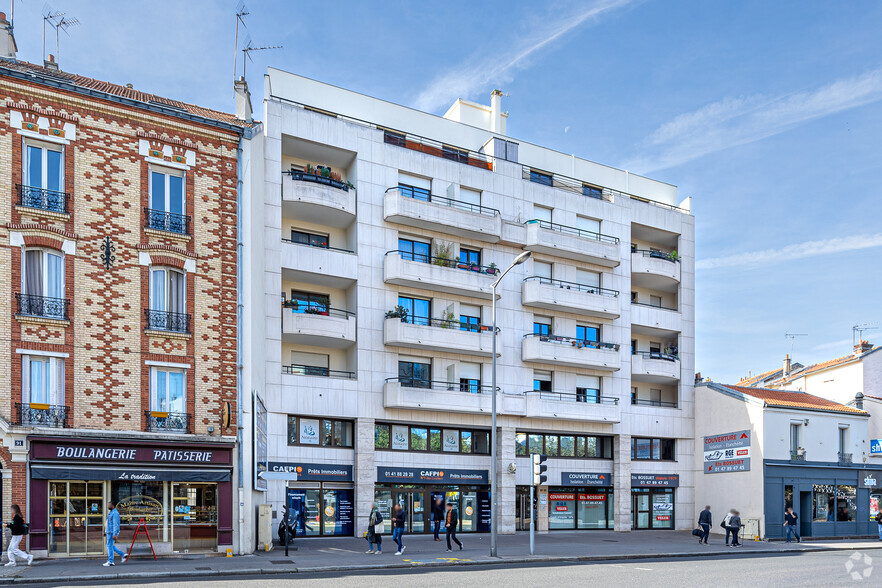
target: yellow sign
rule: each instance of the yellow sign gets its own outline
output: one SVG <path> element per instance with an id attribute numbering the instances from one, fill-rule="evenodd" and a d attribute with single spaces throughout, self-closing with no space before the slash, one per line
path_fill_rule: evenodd
<path id="1" fill-rule="evenodd" d="M 331 506 L 329 504 L 324 510 L 325 515 L 328 517 L 333 517 L 335 513 L 335 509 Z"/>
<path id="2" fill-rule="evenodd" d="M 473 515 L 473 507 L 471 506 L 467 506 L 465 510 L 465 514 L 469 516 Z"/>

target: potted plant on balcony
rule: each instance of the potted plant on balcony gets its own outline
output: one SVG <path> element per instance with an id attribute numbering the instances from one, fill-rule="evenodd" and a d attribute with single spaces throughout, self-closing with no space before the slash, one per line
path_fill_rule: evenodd
<path id="1" fill-rule="evenodd" d="M 455 316 L 453 312 L 448 309 L 443 312 L 441 318 L 441 328 L 454 328 Z"/>
<path id="2" fill-rule="evenodd" d="M 397 318 L 401 319 L 401 322 L 406 322 L 408 313 L 407 309 L 401 305 L 397 305 L 394 309 L 386 312 L 385 314 L 385 318 Z"/>
<path id="3" fill-rule="evenodd" d="M 498 272 L 498 267 L 496 263 L 495 262 L 491 262 L 489 266 L 487 267 L 486 272 L 489 275 L 496 275 Z"/>
<path id="4" fill-rule="evenodd" d="M 455 262 L 451 260 L 451 244 L 436 244 L 435 249 L 435 256 L 434 264 L 443 267 L 453 267 Z"/>

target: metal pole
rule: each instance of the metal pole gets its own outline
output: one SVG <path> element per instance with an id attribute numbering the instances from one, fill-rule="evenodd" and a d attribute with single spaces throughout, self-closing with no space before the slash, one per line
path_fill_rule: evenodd
<path id="1" fill-rule="evenodd" d="M 533 500 L 534 502 L 534 491 L 535 487 L 532 483 L 530 486 L 530 502 L 529 507 L 530 525 L 529 529 L 530 533 L 530 554 L 533 555 L 534 553 L 534 514 L 535 516 Z"/>
<path id="2" fill-rule="evenodd" d="M 491 414 L 491 505 L 490 557 L 497 557 L 497 522 L 498 512 L 497 463 L 497 339 L 496 290 L 499 280 L 495 280 L 491 288 L 492 296 L 492 327 L 493 331 L 492 342 L 492 354 L 491 385 L 492 391 Z"/>

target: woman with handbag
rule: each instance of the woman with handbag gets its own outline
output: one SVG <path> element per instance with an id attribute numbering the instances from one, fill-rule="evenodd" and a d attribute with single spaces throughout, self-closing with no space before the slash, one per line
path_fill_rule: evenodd
<path id="1" fill-rule="evenodd" d="M 16 565 L 16 556 L 27 561 L 28 566 L 32 563 L 34 557 L 19 549 L 19 545 L 27 533 L 27 526 L 24 521 L 20 508 L 17 504 L 13 504 L 12 509 L 13 519 L 11 523 L 7 523 L 11 533 L 11 539 L 8 548 L 7 554 L 9 561 L 4 565 L 7 567 L 12 567 Z"/>
<path id="2" fill-rule="evenodd" d="M 369 523 L 367 532 L 367 536 L 369 543 L 369 550 L 365 553 L 370 554 L 382 554 L 382 534 L 383 518 L 378 508 L 378 504 L 374 501 L 369 517 Z M 377 546 L 377 550 L 372 549 L 375 542 Z"/>

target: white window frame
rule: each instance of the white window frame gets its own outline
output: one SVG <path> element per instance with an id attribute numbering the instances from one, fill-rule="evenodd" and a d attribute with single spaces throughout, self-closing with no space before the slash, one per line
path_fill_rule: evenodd
<path id="1" fill-rule="evenodd" d="M 187 314 L 187 272 L 181 269 L 165 266 L 150 266 L 149 271 L 149 310 L 161 312 L 174 312 L 180 314 Z M 171 305 L 170 271 L 182 276 L 182 290 L 183 300 L 181 309 L 174 310 L 170 310 Z M 154 274 L 162 272 L 164 276 L 164 295 L 163 308 L 157 308 L 155 304 L 156 298 L 158 296 L 155 292 L 155 278 Z"/>
<path id="2" fill-rule="evenodd" d="M 65 146 L 53 143 L 47 143 L 31 139 L 23 139 L 22 174 L 22 184 L 30 186 L 30 178 L 28 171 L 29 156 L 29 147 L 41 149 L 41 182 L 39 186 L 31 186 L 32 188 L 48 189 L 48 160 L 47 151 L 60 152 L 59 188 L 58 192 L 64 192 L 65 180 L 64 170 L 65 152 Z"/>
<path id="3" fill-rule="evenodd" d="M 64 405 L 65 389 L 64 391 L 65 374 L 64 358 L 60 358 L 30 353 L 22 355 L 22 404 Z M 34 399 L 34 391 L 31 385 L 32 363 L 39 363 L 44 366 L 43 377 L 45 388 L 39 392 L 38 398 Z"/>
<path id="4" fill-rule="evenodd" d="M 148 197 L 150 210 L 158 210 L 153 207 L 153 173 L 164 175 L 164 205 L 160 212 L 170 213 L 170 176 L 178 177 L 182 179 L 181 194 L 181 210 L 180 214 L 185 215 L 187 210 L 186 193 L 186 174 L 184 170 L 179 170 L 158 166 L 150 165 L 148 177 Z"/>
<path id="5" fill-rule="evenodd" d="M 187 370 L 179 368 L 157 367 L 150 367 L 150 412 L 187 414 Z M 171 410 L 170 395 L 170 373 L 182 374 L 182 392 L 181 401 L 183 405 L 180 410 Z M 160 378 L 165 378 L 165 389 L 166 393 L 165 406 L 160 406 L 157 396 L 158 390 L 157 384 Z"/>
<path id="6" fill-rule="evenodd" d="M 30 295 L 35 295 L 28 291 L 26 286 L 27 274 L 27 252 L 37 251 L 41 252 L 41 285 L 42 291 L 40 295 L 43 297 L 65 299 L 66 295 L 65 270 L 65 255 L 63 251 L 40 247 L 22 247 L 21 270 L 21 292 Z M 60 270 L 61 274 L 60 278 L 61 288 L 60 296 L 48 296 L 50 288 L 48 265 L 48 258 L 50 255 L 60 258 Z"/>

